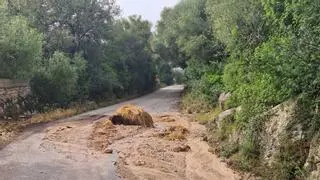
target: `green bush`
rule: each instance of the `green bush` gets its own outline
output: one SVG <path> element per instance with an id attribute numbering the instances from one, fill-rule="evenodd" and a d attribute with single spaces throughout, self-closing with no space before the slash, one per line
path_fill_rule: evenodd
<path id="1" fill-rule="evenodd" d="M 69 104 L 77 92 L 76 90 L 78 77 L 77 70 L 71 63 L 72 60 L 70 58 L 59 52 L 53 53 L 53 56 L 45 62 L 45 67 L 39 70 L 32 79 L 30 83 L 33 95 L 38 99 L 39 103 L 43 105 L 56 106 L 65 106 Z M 78 59 L 80 61 L 82 60 Z"/>
<path id="2" fill-rule="evenodd" d="M 0 77 L 3 78 L 20 79 L 24 79 L 28 80 L 32 75 L 35 70 L 39 67 L 39 62 L 41 58 L 42 52 L 42 42 L 43 38 L 41 34 L 35 29 L 31 27 L 26 19 L 22 17 L 18 16 L 11 17 L 4 15 L 0 11 L 0 38 L 1 36 L 0 45 Z"/>

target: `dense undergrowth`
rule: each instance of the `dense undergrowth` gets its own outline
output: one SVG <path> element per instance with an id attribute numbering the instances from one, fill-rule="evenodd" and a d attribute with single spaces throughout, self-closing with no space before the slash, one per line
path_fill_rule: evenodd
<path id="1" fill-rule="evenodd" d="M 173 63 L 185 68 L 185 80 L 187 91 L 183 101 L 183 107 L 188 113 L 196 112 L 199 119 L 208 118 L 209 132 L 213 135 L 212 144 L 218 144 L 220 154 L 232 160 L 232 165 L 243 170 L 252 171 L 267 179 L 286 179 L 303 178 L 308 176 L 303 167 L 308 154 L 310 143 L 319 130 L 320 70 L 320 37 L 320 18 L 320 2 L 311 0 L 302 1 L 280 0 L 245 0 L 241 1 L 233 0 L 186 0 L 181 2 L 173 8 L 165 9 L 162 14 L 162 18 L 158 25 L 156 40 L 172 53 Z M 299 122 L 305 135 L 301 141 L 292 142 L 292 137 L 279 137 L 282 145 L 274 163 L 265 169 L 261 155 L 263 147 L 261 141 L 265 126 L 271 115 L 267 113 L 274 107 L 290 99 L 298 99 L 299 103 L 293 113 L 292 122 Z M 218 97 L 223 92 L 231 92 L 231 97 L 225 104 L 225 109 L 241 107 L 219 130 L 209 121 L 216 119 L 216 113 L 203 114 L 204 112 L 217 111 L 218 105 Z M 229 137 L 237 133 L 242 139 L 233 139 Z"/>

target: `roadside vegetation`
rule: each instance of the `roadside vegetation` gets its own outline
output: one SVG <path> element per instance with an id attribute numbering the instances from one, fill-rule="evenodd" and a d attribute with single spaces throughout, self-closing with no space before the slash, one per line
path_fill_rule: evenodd
<path id="1" fill-rule="evenodd" d="M 311 0 L 300 1 L 282 0 L 183 0 L 173 8 L 167 8 L 163 10 L 155 38 L 160 56 L 171 63 L 184 68 L 185 74 L 186 94 L 183 101 L 183 108 L 190 113 L 195 112 L 200 114 L 196 117 L 202 121 L 208 121 L 209 132 L 216 139 L 211 141 L 214 146 L 219 146 L 220 155 L 231 158 L 230 164 L 242 170 L 251 171 L 268 179 L 290 179 L 308 177 L 304 165 L 308 152 L 308 145 L 319 131 L 320 69 L 319 51 L 320 47 L 320 23 L 319 16 L 320 2 Z M 265 168 L 261 150 L 261 138 L 264 126 L 268 119 L 265 112 L 290 99 L 295 99 L 299 102 L 294 112 L 293 121 L 302 123 L 304 138 L 298 143 L 291 143 L 292 137 L 280 137 L 282 145 L 281 150 L 276 156 L 275 163 Z M 238 107 L 242 108 L 222 124 L 222 128 L 214 128 L 210 122 L 217 118 L 216 112 Z M 228 92 L 232 94 L 225 104 L 224 109 L 219 109 L 218 103 L 219 95 L 223 92 Z M 241 141 L 233 142 L 229 138 L 235 132 L 242 135 Z M 303 143 L 305 150 L 299 149 Z"/>
<path id="2" fill-rule="evenodd" d="M 30 82 L 32 94 L 14 101 L 1 102 L 4 106 L 4 119 L 17 119 L 22 115 L 42 113 L 33 117 L 37 121 L 47 121 L 42 119 L 56 119 L 80 112 L 91 102 L 106 102 L 139 95 L 153 90 L 158 87 L 183 82 L 186 86 L 186 91 L 183 101 L 183 108 L 189 113 L 197 113 L 196 118 L 208 127 L 209 134 L 207 140 L 215 148 L 214 152 L 228 159 L 229 164 L 236 168 L 246 171 L 250 171 L 266 179 L 303 179 L 310 176 L 310 172 L 316 170 L 317 162 L 306 162 L 311 152 L 318 153 L 314 149 L 319 139 L 320 119 L 319 109 L 320 95 L 320 1 L 313 0 L 182 0 L 174 8 L 165 8 L 156 27 L 156 32 L 151 32 L 151 23 L 138 16 L 119 18 L 120 9 L 113 0 L 0 0 L 0 78 L 21 79 Z M 280 150 L 274 154 L 272 162 L 266 163 L 263 138 L 268 136 L 268 122 L 282 122 L 287 119 L 277 119 L 272 116 L 288 113 L 292 112 L 283 132 L 276 137 Z M 222 93 L 231 93 L 230 98 L 221 106 L 218 99 Z M 294 135 L 285 132 L 297 132 L 302 136 L 297 141 Z M 178 136 L 186 132 L 179 130 Z M 73 110 L 73 106 L 81 109 Z"/>
<path id="3" fill-rule="evenodd" d="M 153 34 L 151 30 L 152 24 L 138 16 L 133 16 L 126 18 L 120 18 L 121 9 L 114 0 L 92 0 L 61 0 L 0 0 L 0 79 L 23 80 L 30 83 L 31 93 L 26 97 L 19 97 L 15 99 L 0 99 L 0 136 L 4 138 L 21 130 L 27 125 L 55 120 L 75 115 L 83 112 L 148 93 L 162 86 L 170 85 L 174 83 L 173 67 L 166 61 L 162 61 L 157 53 L 153 48 Z M 181 79 L 181 71 L 175 71 L 176 79 Z"/>
<path id="4" fill-rule="evenodd" d="M 0 78 L 25 80 L 30 83 L 32 93 L 27 97 L 22 97 L 17 100 L 10 100 L 2 102 L 4 111 L 4 118 L 11 119 L 16 119 L 21 115 L 47 112 L 60 108 L 67 108 L 86 105 L 90 102 L 114 101 L 120 99 L 140 95 L 152 91 L 159 87 L 158 76 L 163 85 L 174 84 L 172 66 L 167 62 L 161 61 L 152 47 L 152 40 L 151 23 L 138 16 L 133 16 L 126 18 L 119 18 L 120 10 L 115 1 L 85 1 L 34 0 L 30 1 L 18 0 L 0 0 L 0 38 Z"/>

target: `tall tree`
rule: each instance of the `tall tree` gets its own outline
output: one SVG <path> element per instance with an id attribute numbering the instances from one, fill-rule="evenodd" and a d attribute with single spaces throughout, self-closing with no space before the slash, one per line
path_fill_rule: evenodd
<path id="1" fill-rule="evenodd" d="M 24 79 L 28 80 L 32 76 L 35 69 L 39 68 L 39 63 L 41 59 L 42 53 L 42 44 L 43 36 L 35 29 L 29 26 L 29 24 L 25 18 L 17 16 L 11 17 L 0 11 L 0 38 L 0 78 Z"/>
<path id="2" fill-rule="evenodd" d="M 111 44 L 112 48 L 107 50 L 106 53 L 112 58 L 114 66 L 118 73 L 118 77 L 120 92 L 131 93 L 131 94 L 144 92 L 150 90 L 154 87 L 155 74 L 154 73 L 153 60 L 151 55 L 151 51 L 150 42 L 152 36 L 151 29 L 151 23 L 147 21 L 142 20 L 140 16 L 132 16 L 127 19 L 121 19 L 117 21 L 114 27 L 114 38 Z"/>

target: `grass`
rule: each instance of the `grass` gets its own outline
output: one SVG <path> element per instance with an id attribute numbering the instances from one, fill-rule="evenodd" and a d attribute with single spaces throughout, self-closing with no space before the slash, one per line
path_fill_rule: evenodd
<path id="1" fill-rule="evenodd" d="M 184 95 L 182 99 L 182 110 L 187 113 L 191 114 L 196 113 L 203 113 L 208 112 L 213 108 L 211 104 L 205 100 L 194 96 L 193 94 L 189 93 L 188 93 Z"/>
<path id="2" fill-rule="evenodd" d="M 69 109 L 58 109 L 44 113 L 38 114 L 34 116 L 28 120 L 27 119 L 28 124 L 35 124 L 43 122 L 47 122 L 52 121 L 69 117 L 77 114 L 82 112 L 84 112 L 76 108 L 71 108 Z"/>
<path id="3" fill-rule="evenodd" d="M 195 120 L 199 122 L 199 123 L 205 125 L 203 124 L 207 124 L 210 121 L 214 120 L 221 112 L 220 108 L 216 108 L 210 111 L 211 112 L 203 113 L 197 113 L 195 116 Z"/>

